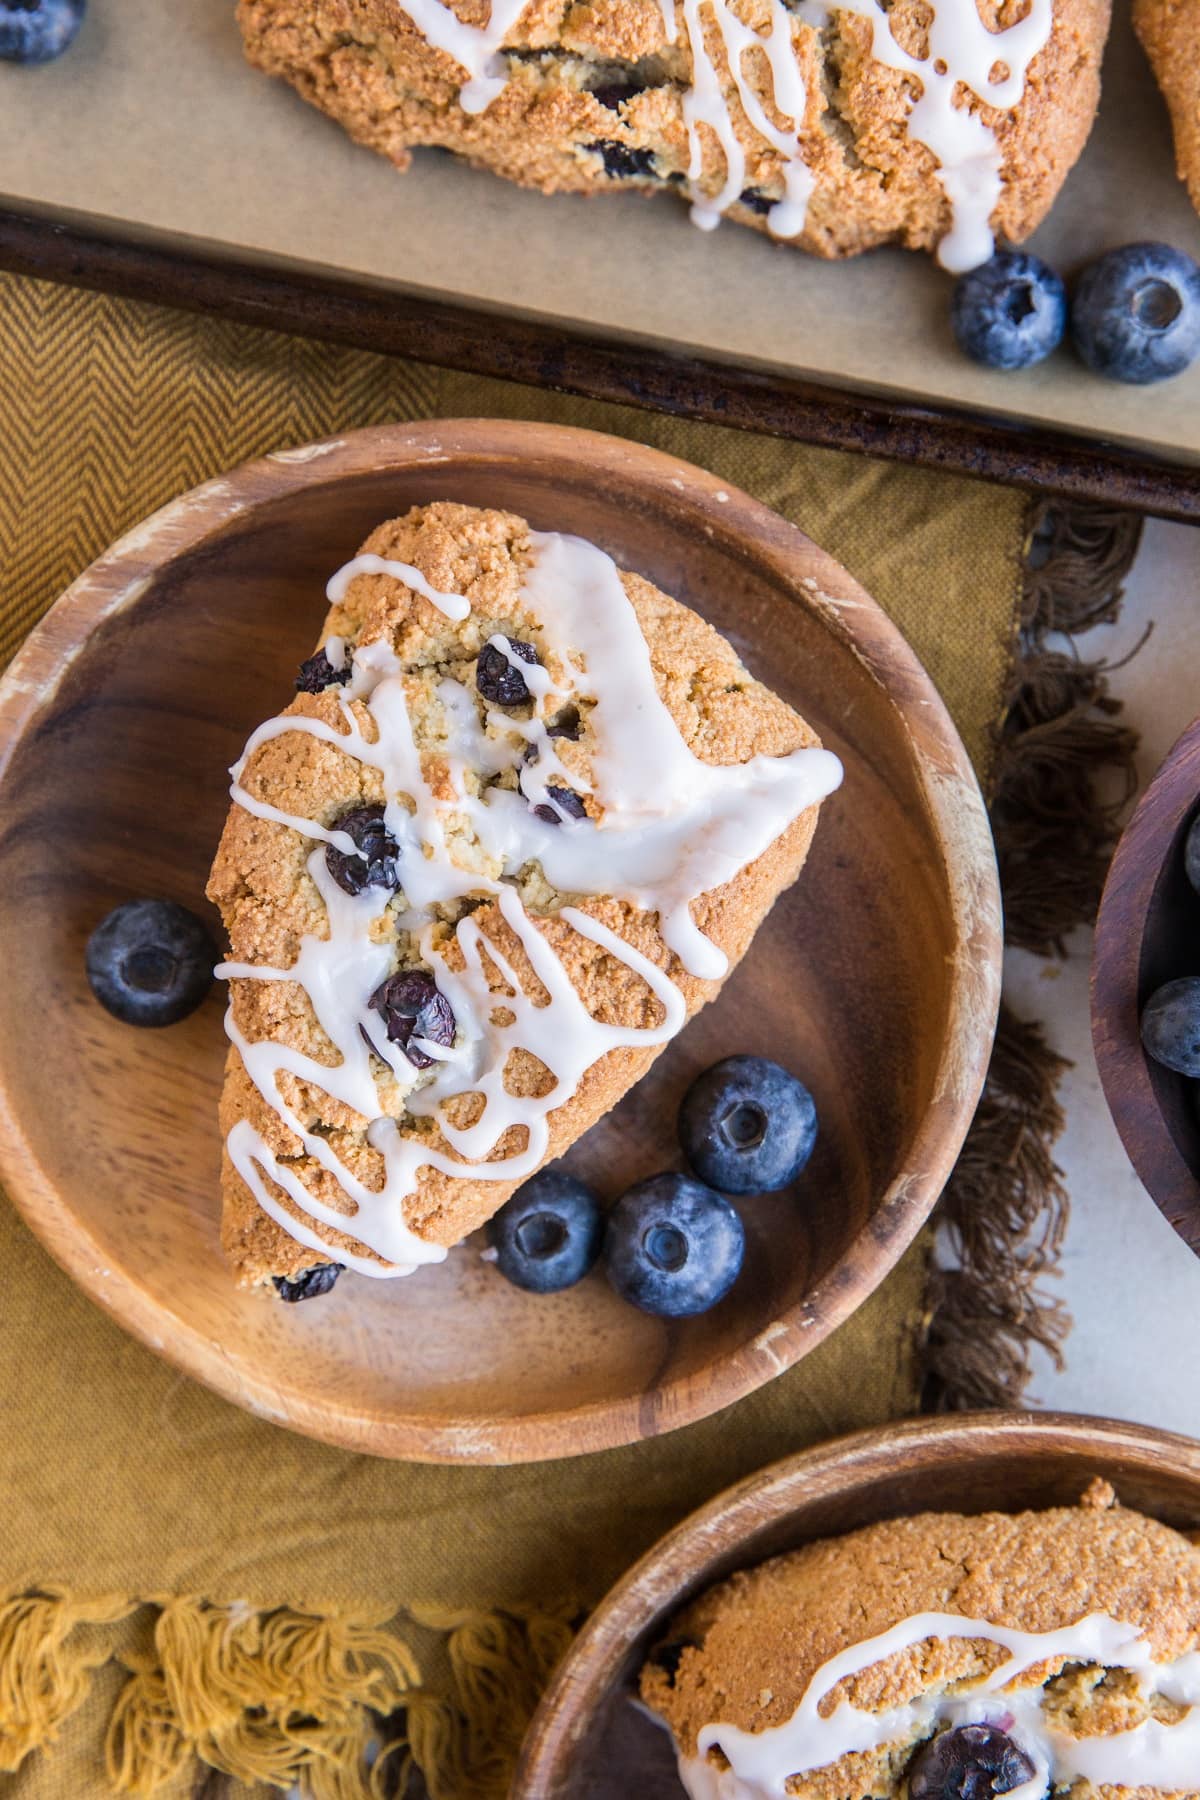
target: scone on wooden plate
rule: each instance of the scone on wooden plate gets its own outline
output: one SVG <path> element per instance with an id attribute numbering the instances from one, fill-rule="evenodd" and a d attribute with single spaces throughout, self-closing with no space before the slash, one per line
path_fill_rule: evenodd
<path id="1" fill-rule="evenodd" d="M 674 1733 L 683 1783 L 694 1800 L 980 1800 L 1003 1793 L 1013 1800 L 1193 1800 L 1200 1791 L 1200 1550 L 1177 1532 L 1116 1504 L 1111 1487 L 1098 1479 L 1077 1507 L 1009 1515 L 924 1514 L 878 1524 L 838 1539 L 819 1541 L 725 1581 L 683 1611 L 641 1672 L 641 1697 Z"/>
<path id="2" fill-rule="evenodd" d="M 528 0 L 239 0 L 238 13 L 249 58 L 262 70 L 282 77 L 364 143 L 406 169 L 414 146 L 441 146 L 507 178 L 547 193 L 674 189 L 691 200 L 695 222 L 709 228 L 724 214 L 824 257 L 843 257 L 889 241 L 938 252 L 948 268 L 963 269 L 988 259 L 994 232 L 1019 242 L 1042 221 L 1086 139 L 1096 110 L 1110 0 L 736 0 Z"/>
<path id="3" fill-rule="evenodd" d="M 1136 32 L 1147 54 L 1171 115 L 1179 177 L 1186 185 L 1194 205 L 1200 212 L 1200 0 L 1134 0 L 1133 16 Z"/>
<path id="4" fill-rule="evenodd" d="M 221 1112 L 225 1138 L 223 1243 L 243 1284 L 298 1278 L 327 1263 L 390 1276 L 439 1259 L 616 1102 L 737 963 L 776 896 L 796 878 L 840 766 L 792 709 L 748 674 L 727 642 L 698 616 L 585 541 L 534 531 L 515 515 L 442 502 L 384 523 L 328 585 L 332 611 L 290 706 L 254 733 L 234 774 L 232 805 L 209 883 L 230 935 L 230 1048 Z"/>

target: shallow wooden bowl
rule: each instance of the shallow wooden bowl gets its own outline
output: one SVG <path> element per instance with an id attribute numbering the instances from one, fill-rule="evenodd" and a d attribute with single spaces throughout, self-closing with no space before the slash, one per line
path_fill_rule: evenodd
<path id="1" fill-rule="evenodd" d="M 1109 1477 L 1123 1502 L 1181 1529 L 1200 1528 L 1200 1445 L 1181 1436 L 1139 1426 L 1054 1414 L 1002 1413 L 918 1421 L 856 1433 L 781 1461 L 721 1494 L 662 1539 L 610 1592 L 574 1642 L 531 1723 L 509 1800 L 684 1800 L 670 1736 L 631 1703 L 637 1675 L 647 1651 L 685 1601 L 739 1568 L 747 1568 L 818 1537 L 838 1535 L 884 1519 L 926 1510 L 986 1511 L 1073 1504 L 1095 1473 Z"/>
<path id="2" fill-rule="evenodd" d="M 1092 1033 L 1097 1063 L 1107 1103 L 1137 1174 L 1170 1223 L 1195 1252 L 1200 1253 L 1200 1086 L 1154 1061 L 1142 1048 L 1138 1023 L 1143 1005 L 1158 986 L 1173 978 L 1200 974 L 1200 899 L 1186 878 L 1183 863 L 1184 838 L 1200 804 L 1200 722 L 1198 718 L 1177 741 L 1142 797 L 1120 841 L 1107 878 L 1097 922 L 1092 967 Z"/>
<path id="3" fill-rule="evenodd" d="M 626 1442 L 681 1426 L 737 1399 L 792 1364 L 850 1313 L 887 1273 L 929 1212 L 955 1157 L 975 1105 L 991 1042 L 998 989 L 998 891 L 987 822 L 965 753 L 931 684 L 891 624 L 839 566 L 769 510 L 672 457 L 590 433 L 495 420 L 378 429 L 265 459 L 185 496 L 117 544 L 56 604 L 0 688 L 0 1167 L 13 1199 L 62 1265 L 130 1330 L 227 1397 L 298 1429 L 359 1450 L 413 1458 L 494 1462 L 552 1457 Z M 674 1108 L 696 1070 L 732 1051 L 768 1052 L 800 1071 L 817 1092 L 822 1142 L 797 1191 L 748 1204 L 748 1266 L 728 1302 L 700 1320 L 664 1325 L 618 1302 L 598 1271 L 568 1294 L 539 1300 L 512 1289 L 466 1245 L 441 1266 L 396 1283 L 345 1277 L 328 1298 L 294 1307 L 235 1290 L 219 1253 L 217 1100 L 224 1051 L 221 996 L 167 1031 L 123 1027 L 92 1002 L 83 974 L 83 942 L 107 909 L 128 895 L 163 894 L 197 907 L 228 803 L 226 770 L 254 725 L 284 705 L 324 615 L 323 582 L 381 519 L 438 497 L 514 508 L 540 527 L 584 534 L 708 615 L 846 759 L 847 783 L 825 810 L 804 878 L 776 909 L 738 977 L 571 1158 L 607 1195 L 675 1160 Z"/>

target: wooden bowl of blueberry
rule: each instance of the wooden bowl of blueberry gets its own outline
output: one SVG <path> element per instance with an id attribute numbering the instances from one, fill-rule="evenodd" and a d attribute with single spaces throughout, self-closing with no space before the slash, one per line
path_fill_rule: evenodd
<path id="1" fill-rule="evenodd" d="M 1108 1105 L 1138 1176 L 1177 1232 L 1200 1254 L 1200 718 L 1178 740 L 1144 794 L 1120 842 L 1109 873 L 1098 918 L 1092 976 L 1092 1030 L 1098 1066 Z"/>
<path id="2" fill-rule="evenodd" d="M 670 456 L 595 434 L 495 420 L 378 428 L 256 462 L 164 509 L 89 568 L 33 634 L 0 689 L 0 932 L 9 951 L 0 996 L 0 1163 L 7 1192 L 60 1264 L 130 1331 L 229 1398 L 302 1432 L 373 1454 L 448 1461 L 526 1461 L 626 1443 L 705 1417 L 785 1371 L 859 1305 L 887 1274 L 930 1212 L 967 1130 L 988 1060 L 999 988 L 999 894 L 986 817 L 966 755 L 931 683 L 891 624 L 839 565 L 771 511 Z M 320 1255 L 298 1278 L 239 1289 L 221 1248 L 219 1099 L 226 1053 L 222 993 L 210 974 L 225 945 L 203 890 L 229 804 L 229 777 L 251 731 L 308 681 L 329 578 L 380 520 L 437 499 L 511 508 L 542 529 L 578 533 L 707 615 L 842 758 L 845 786 L 825 806 L 803 878 L 781 896 L 735 975 L 610 1112 L 446 1260 L 399 1281 L 371 1280 Z"/>

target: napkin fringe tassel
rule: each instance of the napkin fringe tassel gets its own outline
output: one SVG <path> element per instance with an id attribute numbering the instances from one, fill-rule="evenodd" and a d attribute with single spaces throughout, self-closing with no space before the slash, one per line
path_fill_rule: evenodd
<path id="1" fill-rule="evenodd" d="M 58 1590 L 0 1598 L 0 1770 L 14 1771 L 31 1751 L 51 1749 L 62 1725 L 88 1698 L 92 1672 L 112 1659 L 127 1671 L 107 1724 L 103 1755 L 114 1794 L 152 1797 L 198 1759 L 205 1800 L 221 1794 L 224 1777 L 302 1792 L 316 1800 L 504 1800 L 528 1719 L 574 1632 L 570 1613 L 408 1610 L 411 1625 L 441 1637 L 450 1676 L 445 1693 L 423 1684 L 416 1655 L 396 1622 L 170 1598 L 149 1606 L 126 1596 L 83 1601 Z M 110 1629 L 135 1613 L 143 1616 L 117 1638 Z"/>
<path id="2" fill-rule="evenodd" d="M 1127 511 L 1051 500 L 1033 502 L 1027 527 L 1018 638 L 993 765 L 990 807 L 1004 898 L 1006 943 L 1042 955 L 1064 955 L 1067 933 L 1094 920 L 1126 805 L 1135 790 L 1136 733 L 1122 722 L 1107 679 L 1116 665 L 1082 656 L 1076 635 L 1117 620 L 1126 578 L 1140 542 L 1141 519 Z M 1056 1090 L 1068 1063 L 1051 1049 L 1039 1027 L 1002 1006 L 996 1044 L 976 1117 L 937 1213 L 939 1232 L 928 1280 L 920 1347 L 925 1410 L 992 1408 L 1019 1405 L 1031 1376 L 1030 1347 L 1036 1343 L 1057 1363 L 1071 1323 L 1066 1306 L 1043 1285 L 1055 1271 L 1069 1216 L 1068 1197 L 1052 1149 L 1065 1121 Z"/>
<path id="3" fill-rule="evenodd" d="M 1079 634 L 1119 619 L 1126 578 L 1139 546 L 1142 521 L 1137 515 L 1110 508 L 1041 500 L 1031 506 L 1025 542 L 1023 587 L 1016 650 L 1006 689 L 1004 715 L 996 735 L 990 787 L 990 808 L 1004 897 L 1006 942 L 1041 955 L 1063 955 L 1066 936 L 1076 926 L 1093 922 L 1127 805 L 1136 789 L 1137 733 L 1118 719 L 1122 704 L 1111 695 L 1109 677 L 1118 664 L 1084 657 L 1075 641 Z"/>

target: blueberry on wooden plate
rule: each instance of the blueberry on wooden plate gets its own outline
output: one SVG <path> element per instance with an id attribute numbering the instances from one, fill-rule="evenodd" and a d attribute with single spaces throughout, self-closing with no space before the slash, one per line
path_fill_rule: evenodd
<path id="1" fill-rule="evenodd" d="M 1038 257 L 1027 253 L 999 252 L 986 263 L 962 275 L 955 285 L 951 315 L 952 330 L 961 349 L 973 360 L 996 369 L 1015 370 L 1040 362 L 1057 347 L 1065 331 L 1067 309 L 1064 285 L 1057 273 Z"/>
<path id="2" fill-rule="evenodd" d="M 142 899 L 127 901 L 110 913 L 92 933 L 86 947 L 86 972 L 94 995 L 109 1012 L 126 1023 L 151 1027 L 164 1026 L 182 1019 L 199 1005 L 209 990 L 217 957 L 215 945 L 203 921 L 186 908 L 172 901 Z"/>
<path id="3" fill-rule="evenodd" d="M 593 1266 L 600 1252 L 604 1225 L 595 1195 L 580 1180 L 552 1167 L 541 1171 L 520 1187 L 485 1227 L 498 1269 L 512 1284 L 529 1291 L 549 1294 L 576 1284 Z"/>
<path id="4" fill-rule="evenodd" d="M 1178 374 L 1200 356 L 1200 266 L 1189 256 L 1163 243 L 1139 243 L 1112 250 L 1087 267 L 1080 279 L 1070 307 L 1073 343 L 1084 362 L 1099 374 L 1130 384 L 1149 384 Z"/>
<path id="5" fill-rule="evenodd" d="M 729 1292 L 742 1268 L 745 1238 L 742 1222 L 728 1200 L 699 1181 L 680 1173 L 665 1173 L 636 1184 L 623 1195 L 610 1215 L 603 1243 L 609 1280 L 620 1296 L 647 1313 L 673 1318 L 697 1315 L 710 1309 Z"/>
<path id="6" fill-rule="evenodd" d="M 911 1800 L 985 1800 L 1013 1792 L 1034 1780 L 1037 1772 L 1032 1759 L 998 1726 L 980 1723 L 949 1729 L 934 1737 L 919 1749 L 908 1770 L 908 1792 Z"/>
<path id="7" fill-rule="evenodd" d="M 0 59 L 28 65 L 41 64 L 54 60 L 70 46 L 80 28 L 85 12 L 85 0 L 0 0 Z"/>
<path id="8" fill-rule="evenodd" d="M 813 1152 L 818 1128 L 815 1102 L 805 1085 L 776 1062 L 757 1056 L 737 1055 L 715 1064 L 696 1078 L 684 1098 L 679 1115 L 679 1139 L 690 1166 L 703 1181 L 724 1192 L 738 1194 L 771 1192 L 787 1186 L 802 1170 Z"/>
<path id="9" fill-rule="evenodd" d="M 291 1304 L 323 1296 L 332 1290 L 339 1276 L 344 1270 L 344 1265 L 333 1263 L 322 1263 L 314 1265 L 293 1278 L 273 1277 L 274 1284 L 281 1300 Z"/>
<path id="10" fill-rule="evenodd" d="M 1141 1015 L 1141 1037 L 1146 1051 L 1157 1061 L 1185 1076 L 1200 1078 L 1200 977 L 1187 977 L 1167 982 L 1156 990 L 1147 1003 Z"/>

